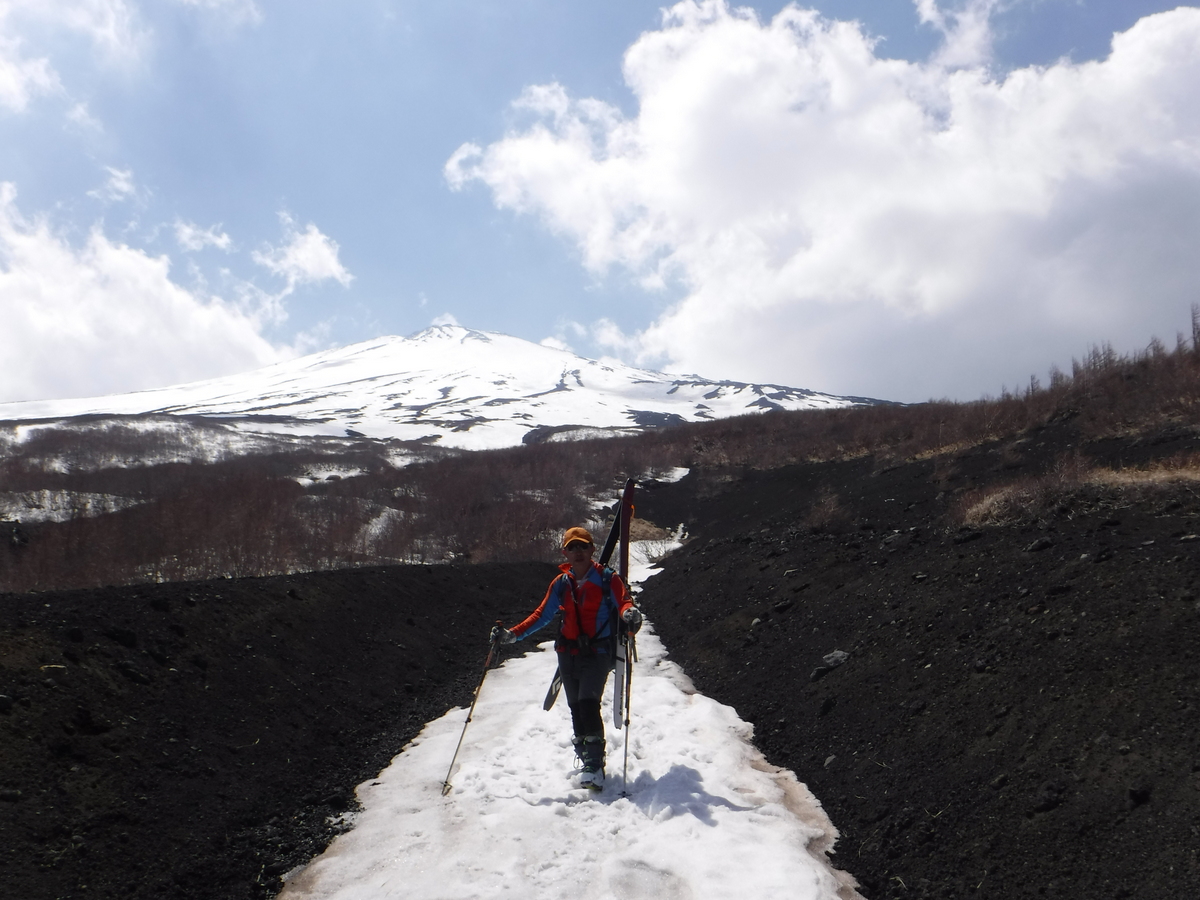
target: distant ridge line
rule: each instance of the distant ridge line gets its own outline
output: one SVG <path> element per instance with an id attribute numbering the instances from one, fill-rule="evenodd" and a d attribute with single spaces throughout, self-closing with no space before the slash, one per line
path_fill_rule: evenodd
<path id="1" fill-rule="evenodd" d="M 804 388 L 656 372 L 608 360 L 597 360 L 499 333 L 477 331 L 454 325 L 438 325 L 406 337 L 386 336 L 281 362 L 248 372 L 166 387 L 101 397 L 0 403 L 0 420 L 34 423 L 92 415 L 202 417 L 245 433 L 287 436 L 364 437 L 429 443 L 455 449 L 487 449 L 534 443 L 575 432 L 593 436 L 627 434 L 650 428 L 777 410 L 824 409 L 889 403 L 871 398 L 832 395 Z"/>

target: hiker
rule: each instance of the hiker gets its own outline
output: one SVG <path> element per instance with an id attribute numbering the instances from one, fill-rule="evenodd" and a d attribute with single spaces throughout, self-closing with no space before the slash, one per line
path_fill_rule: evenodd
<path id="1" fill-rule="evenodd" d="M 493 628 L 492 640 L 509 644 L 532 634 L 548 624 L 559 610 L 563 611 L 560 632 L 555 642 L 559 674 L 571 713 L 574 732 L 573 746 L 582 766 L 581 785 L 600 791 L 604 784 L 605 739 L 600 700 L 609 674 L 614 668 L 619 629 L 636 634 L 642 623 L 641 613 L 633 604 L 619 576 L 593 562 L 595 547 L 591 534 L 582 526 L 566 529 L 561 542 L 562 554 L 567 561 L 559 566 L 563 573 L 552 581 L 539 607 L 525 620 L 509 629 L 498 625 Z"/>

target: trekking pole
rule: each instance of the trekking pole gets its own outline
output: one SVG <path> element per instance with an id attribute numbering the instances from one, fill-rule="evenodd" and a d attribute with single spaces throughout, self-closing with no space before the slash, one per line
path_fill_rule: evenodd
<path id="1" fill-rule="evenodd" d="M 473 713 L 485 679 L 488 672 L 491 667 L 494 656 L 500 645 L 500 638 L 491 641 L 480 681 L 475 691 L 473 701 L 470 708 L 461 734 L 449 767 L 446 778 L 443 783 L 442 796 L 448 795 L 452 787 L 449 779 L 464 739 L 467 728 L 472 720 Z M 502 625 L 501 621 L 497 621 L 497 625 Z"/>

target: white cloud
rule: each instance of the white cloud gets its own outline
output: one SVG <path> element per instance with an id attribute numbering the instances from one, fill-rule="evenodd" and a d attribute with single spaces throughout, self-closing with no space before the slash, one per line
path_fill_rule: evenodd
<path id="1" fill-rule="evenodd" d="M 966 2 L 950 11 L 928 0 L 917 0 L 919 14 L 946 35 L 945 45 L 926 63 L 882 59 L 858 27 L 789 5 L 768 23 L 718 0 L 679 3 L 665 12 L 662 29 L 643 34 L 624 56 L 624 75 L 639 104 L 635 118 L 597 100 L 575 100 L 558 84 L 527 89 L 516 105 L 534 121 L 484 148 L 466 143 L 447 161 L 445 174 L 452 189 L 482 181 L 500 207 L 537 216 L 552 230 L 579 246 L 585 266 L 600 274 L 617 265 L 637 274 L 647 286 L 678 286 L 686 296 L 634 336 L 599 322 L 598 339 L 639 361 L 665 359 L 679 369 L 909 400 L 996 392 L 1106 339 L 1130 349 L 1185 325 L 1200 266 L 1200 10 L 1187 7 L 1145 18 L 1115 39 L 1112 54 L 1102 61 L 1022 69 L 997 78 L 988 71 L 990 2 Z"/>
<path id="2" fill-rule="evenodd" d="M 431 326 L 443 326 L 447 325 L 452 326 L 459 326 L 459 322 L 453 314 L 447 312 L 439 315 L 432 320 L 431 321 Z"/>
<path id="3" fill-rule="evenodd" d="M 18 0 L 26 9 L 37 10 L 38 15 L 88 36 L 96 47 L 112 62 L 124 64 L 140 55 L 148 35 L 139 22 L 135 5 L 124 0 Z"/>
<path id="4" fill-rule="evenodd" d="M 292 354 L 288 349 L 274 346 L 261 335 L 263 319 L 258 310 L 234 306 L 214 297 L 202 298 L 171 281 L 167 257 L 151 257 L 137 249 L 110 241 L 99 228 L 93 230 L 83 246 L 75 249 L 43 220 L 29 222 L 18 213 L 13 185 L 0 184 L 0 321 L 0 357 L 6 362 L 0 375 L 0 400 L 45 399 L 128 391 L 230 373 L 274 362 Z"/>
<path id="5" fill-rule="evenodd" d="M 197 252 L 211 246 L 226 252 L 232 250 L 232 241 L 228 234 L 220 230 L 221 226 L 217 225 L 204 229 L 192 223 L 177 220 L 174 226 L 177 241 L 182 249 L 191 252 Z"/>
<path id="6" fill-rule="evenodd" d="M 92 116 L 86 102 L 77 102 L 67 111 L 67 120 L 75 127 L 87 132 L 100 132 L 104 130 L 100 122 Z"/>
<path id="7" fill-rule="evenodd" d="M 118 202 L 136 197 L 137 191 L 133 178 L 133 174 L 131 169 L 122 170 L 111 167 L 105 167 L 109 175 L 108 179 L 104 185 L 87 193 L 90 197 L 107 202 Z"/>
<path id="8" fill-rule="evenodd" d="M 135 8 L 124 0 L 0 0 L 0 104 L 15 112 L 23 112 L 36 95 L 65 93 L 62 82 L 49 57 L 36 51 L 31 55 L 26 54 L 26 48 L 37 28 L 30 30 L 30 25 L 83 34 L 89 39 L 107 64 L 126 66 L 140 57 L 148 35 L 139 23 Z M 71 121 L 77 121 L 82 105 L 76 105 L 68 116 Z"/>
<path id="9" fill-rule="evenodd" d="M 222 15 L 230 25 L 258 24 L 263 21 L 263 15 L 254 0 L 175 0 L 179 4 L 209 11 Z"/>
<path id="10" fill-rule="evenodd" d="M 949 10 L 943 9 L 937 0 L 914 0 L 920 22 L 931 25 L 943 34 L 944 42 L 934 58 L 937 63 L 950 67 L 966 67 L 984 64 L 991 60 L 993 37 L 990 22 L 992 14 L 1004 5 L 998 0 L 960 0 L 958 6 Z"/>
<path id="11" fill-rule="evenodd" d="M 556 334 L 544 338 L 540 341 L 542 345 L 571 352 L 576 352 L 570 338 L 583 339 L 588 337 L 592 333 L 589 328 L 573 320 L 562 317 L 556 324 Z M 608 319 L 601 322 L 607 323 Z"/>
<path id="12" fill-rule="evenodd" d="M 23 112 L 37 95 L 67 95 L 58 72 L 47 54 L 38 49 L 27 52 L 47 30 L 73 32 L 89 39 L 103 62 L 110 66 L 129 68 L 141 59 L 149 34 L 139 22 L 136 7 L 125 0 L 0 0 L 0 105 L 18 113 Z M 76 125 L 96 126 L 83 103 L 77 102 L 68 111 L 66 119 Z"/>
<path id="13" fill-rule="evenodd" d="M 33 97 L 39 94 L 55 93 L 61 91 L 61 82 L 46 58 L 25 58 L 21 51 L 21 42 L 0 31 L 0 104 L 14 112 L 23 112 Z M 0 29 L 4 28 L 3 12 L 0 7 Z"/>
<path id="14" fill-rule="evenodd" d="M 291 293 L 297 286 L 329 279 L 336 280 L 347 288 L 354 278 L 339 261 L 339 244 L 319 231 L 315 224 L 309 223 L 303 233 L 297 230 L 293 219 L 286 213 L 281 213 L 280 217 L 284 226 L 286 243 L 278 248 L 270 247 L 264 252 L 257 251 L 252 254 L 253 260 L 287 281 L 286 293 Z"/>
<path id="15" fill-rule="evenodd" d="M 593 324 L 591 336 L 596 345 L 625 358 L 636 357 L 640 354 L 641 348 L 639 340 L 636 336 L 626 334 L 617 323 L 607 318 L 601 318 Z"/>
<path id="16" fill-rule="evenodd" d="M 483 155 L 483 150 L 478 145 L 468 142 L 460 146 L 451 156 L 444 167 L 444 174 L 452 190 L 459 191 L 470 181 L 480 175 L 476 165 Z"/>
<path id="17" fill-rule="evenodd" d="M 16 31 L 27 21 L 84 34 L 110 62 L 125 63 L 138 56 L 144 47 L 149 34 L 139 21 L 136 5 L 125 0 L 0 0 L 0 25 L 7 34 Z"/>
<path id="18" fill-rule="evenodd" d="M 569 352 L 574 352 L 573 348 L 565 341 L 559 337 L 550 336 L 542 339 L 538 344 L 549 348 Z"/>

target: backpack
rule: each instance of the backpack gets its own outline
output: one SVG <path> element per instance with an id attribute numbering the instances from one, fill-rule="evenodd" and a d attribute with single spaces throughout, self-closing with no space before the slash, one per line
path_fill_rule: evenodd
<path id="1" fill-rule="evenodd" d="M 576 649 L 580 655 L 595 655 L 597 650 L 593 643 L 594 639 L 584 633 L 577 606 L 572 591 L 572 604 L 576 618 L 578 639 L 569 639 L 564 636 L 561 623 L 558 637 L 555 643 L 555 649 Z M 603 602 L 615 610 L 615 602 L 612 595 L 611 580 L 615 572 L 611 567 L 603 566 L 601 577 L 601 585 Z M 611 655 L 615 652 L 620 626 L 620 617 L 614 617 L 617 625 L 610 637 L 601 640 L 612 645 L 606 651 Z M 562 577 L 568 580 L 569 588 L 569 573 L 564 573 Z M 567 616 L 564 603 L 563 624 Z"/>

